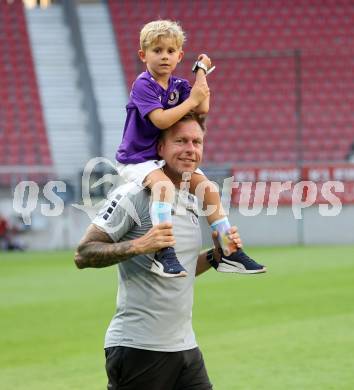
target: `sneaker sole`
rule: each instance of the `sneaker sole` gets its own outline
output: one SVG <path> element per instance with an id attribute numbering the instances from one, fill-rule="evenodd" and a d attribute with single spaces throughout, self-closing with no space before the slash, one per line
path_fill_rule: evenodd
<path id="1" fill-rule="evenodd" d="M 239 267 L 222 262 L 218 267 L 217 270 L 218 272 L 229 273 L 251 274 L 255 274 L 264 273 L 267 271 L 266 267 L 260 268 L 262 269 L 250 270 L 246 270 L 245 268 Z"/>
<path id="2" fill-rule="evenodd" d="M 155 262 L 153 262 L 151 267 L 150 270 L 155 274 L 161 277 L 168 278 L 172 278 L 185 277 L 188 275 L 186 271 L 181 271 L 180 273 L 176 274 L 165 273 Z"/>

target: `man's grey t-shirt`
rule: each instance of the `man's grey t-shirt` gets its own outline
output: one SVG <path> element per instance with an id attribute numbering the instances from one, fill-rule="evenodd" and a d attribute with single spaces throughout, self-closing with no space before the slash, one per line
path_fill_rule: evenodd
<path id="1" fill-rule="evenodd" d="M 174 205 L 174 212 L 172 217 L 173 231 L 176 241 L 175 249 L 178 259 L 188 272 L 188 277 L 172 278 L 164 278 L 151 273 L 150 268 L 154 253 L 136 256 L 118 264 L 119 274 L 119 287 L 117 301 L 117 310 L 107 330 L 104 347 L 123 346 L 159 351 L 178 351 L 191 349 L 197 346 L 192 326 L 192 316 L 193 292 L 197 260 L 201 247 L 201 236 L 197 212 L 197 205 L 196 198 L 190 194 L 180 193 Z M 145 234 L 152 226 L 149 212 L 150 194 L 147 190 L 143 190 L 134 184 L 130 183 L 118 188 L 110 197 L 107 203 L 98 214 L 93 223 L 108 233 L 114 242 L 118 242 L 135 239 Z"/>

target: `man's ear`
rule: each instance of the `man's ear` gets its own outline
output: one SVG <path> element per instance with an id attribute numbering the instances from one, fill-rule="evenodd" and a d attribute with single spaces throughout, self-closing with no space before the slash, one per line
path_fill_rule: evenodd
<path id="1" fill-rule="evenodd" d="M 163 153 L 164 145 L 164 141 L 165 140 L 161 139 L 158 141 L 157 148 L 157 153 L 163 160 Z"/>
<path id="2" fill-rule="evenodd" d="M 144 51 L 143 50 L 139 50 L 138 53 L 138 55 L 141 61 L 144 63 L 146 62 L 146 56 Z"/>
<path id="3" fill-rule="evenodd" d="M 182 61 L 180 60 L 182 60 L 184 56 L 184 52 L 181 50 L 179 54 L 178 61 L 178 63 Z"/>

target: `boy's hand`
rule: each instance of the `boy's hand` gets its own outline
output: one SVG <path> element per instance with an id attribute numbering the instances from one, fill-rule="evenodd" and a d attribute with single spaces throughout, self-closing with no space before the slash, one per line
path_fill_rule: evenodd
<path id="1" fill-rule="evenodd" d="M 198 61 L 200 61 L 204 63 L 207 67 L 207 69 L 210 69 L 212 64 L 211 61 L 211 59 L 205 54 L 203 53 L 198 56 Z"/>
<path id="2" fill-rule="evenodd" d="M 205 81 L 196 80 L 191 90 L 189 98 L 194 101 L 195 105 L 196 106 L 197 106 L 201 103 L 210 95 L 210 91 L 207 82 Z"/>

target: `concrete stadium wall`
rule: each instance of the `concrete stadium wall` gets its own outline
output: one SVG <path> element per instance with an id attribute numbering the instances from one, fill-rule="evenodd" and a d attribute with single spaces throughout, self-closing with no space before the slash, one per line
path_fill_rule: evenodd
<path id="1" fill-rule="evenodd" d="M 321 244 L 354 244 L 354 206 L 344 206 L 338 216 L 330 217 L 326 217 L 319 214 L 318 206 L 313 206 L 302 210 L 303 219 L 295 219 L 292 207 L 284 206 L 278 208 L 277 214 L 273 216 L 266 215 L 266 210 L 262 211 L 259 215 L 253 217 L 242 215 L 237 208 L 233 208 L 230 212 L 229 218 L 232 223 L 238 226 L 244 245 L 272 245 Z M 212 242 L 207 238 L 210 230 L 205 220 L 203 223 L 203 230 L 204 244 L 206 245 Z"/>
<path id="2" fill-rule="evenodd" d="M 257 216 L 243 216 L 238 209 L 234 208 L 230 210 L 229 218 L 232 223 L 238 226 L 244 245 L 263 245 L 267 246 L 269 245 L 324 244 L 354 244 L 354 206 L 344 206 L 338 216 L 321 216 L 317 206 L 308 207 L 302 211 L 303 219 L 295 219 L 292 208 L 286 206 L 278 208 L 278 213 L 274 216 L 267 216 L 265 210 Z M 210 229 L 204 220 L 202 229 L 203 229 L 204 244 L 212 243 L 208 238 Z"/>

